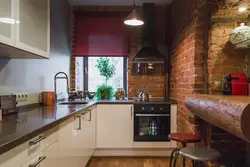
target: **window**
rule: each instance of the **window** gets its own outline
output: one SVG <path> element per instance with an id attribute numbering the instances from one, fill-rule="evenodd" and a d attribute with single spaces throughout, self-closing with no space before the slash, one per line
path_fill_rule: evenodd
<path id="1" fill-rule="evenodd" d="M 101 84 L 105 83 L 105 79 L 102 75 L 101 77 L 99 70 L 96 66 L 97 59 L 101 58 L 99 57 L 85 57 L 84 60 L 84 88 L 85 90 L 89 90 L 91 92 L 95 92 L 98 85 Z M 126 92 L 127 88 L 127 58 L 125 57 L 108 57 L 111 63 L 115 65 L 115 74 L 108 82 L 108 84 L 112 86 L 114 89 L 115 90 L 119 87 L 123 87 L 125 90 Z"/>

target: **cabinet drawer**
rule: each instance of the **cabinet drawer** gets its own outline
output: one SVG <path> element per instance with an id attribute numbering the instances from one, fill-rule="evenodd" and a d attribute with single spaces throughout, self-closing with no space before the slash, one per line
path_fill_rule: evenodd
<path id="1" fill-rule="evenodd" d="M 58 150 L 58 141 L 57 141 L 53 143 L 44 150 L 41 152 L 36 156 L 24 164 L 22 167 L 31 167 L 32 165 L 35 166 L 37 165 L 37 167 L 54 167 L 58 166 L 57 152 Z"/>
<path id="2" fill-rule="evenodd" d="M 58 132 L 57 134 L 58 127 L 55 127 L 34 138 L 31 140 L 24 143 L 20 145 L 1 155 L 0 156 L 0 167 L 19 167 L 23 165 L 29 160 L 33 158 L 39 154 L 39 153 L 45 149 L 49 148 L 50 146 L 58 140 Z M 46 138 L 41 140 L 38 142 L 37 142 L 40 136 L 46 136 Z M 34 142 L 32 145 L 31 142 Z"/>
<path id="3" fill-rule="evenodd" d="M 58 127 L 55 127 L 39 135 L 38 136 L 33 138 L 34 139 L 29 140 L 28 145 L 28 159 L 30 159 L 37 155 L 40 152 L 52 144 L 56 141 L 57 141 L 58 137 Z"/>
<path id="4" fill-rule="evenodd" d="M 28 159 L 28 143 L 26 142 L 1 155 L 0 156 L 0 167 L 19 167 L 25 163 Z"/>
<path id="5" fill-rule="evenodd" d="M 30 167 L 30 165 L 35 165 L 33 164 L 38 163 L 38 159 L 40 161 L 39 164 L 41 164 L 44 160 L 45 162 L 46 158 L 42 156 L 41 152 L 40 154 L 39 154 L 31 159 L 22 166 L 23 167 Z M 38 167 L 40 166 L 38 165 L 37 165 Z M 42 158 L 44 159 L 41 159 Z"/>

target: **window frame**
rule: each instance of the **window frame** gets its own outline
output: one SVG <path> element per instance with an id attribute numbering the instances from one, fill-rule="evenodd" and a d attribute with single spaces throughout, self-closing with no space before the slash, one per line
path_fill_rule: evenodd
<path id="1" fill-rule="evenodd" d="M 123 59 L 123 86 L 126 93 L 128 89 L 128 57 L 122 57 Z M 87 56 L 83 58 L 83 75 L 84 73 L 83 80 L 83 86 L 84 90 L 88 90 L 88 69 L 89 71 L 88 64 L 88 60 L 89 56 Z M 113 57 L 121 57 L 119 56 L 112 56 Z M 107 57 L 111 57 L 111 56 L 107 56 Z"/>

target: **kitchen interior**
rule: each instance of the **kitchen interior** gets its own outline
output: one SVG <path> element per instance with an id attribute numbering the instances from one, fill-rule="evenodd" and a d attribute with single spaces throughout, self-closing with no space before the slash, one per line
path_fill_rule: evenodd
<path id="1" fill-rule="evenodd" d="M 0 0 L 0 167 L 85 167 L 109 167 L 124 166 L 147 167 L 155 166 L 234 167 L 250 167 L 250 96 L 250 2 L 246 0 L 191 0 L 187 2 L 180 0 L 122 0 L 118 1 L 84 0 Z"/>

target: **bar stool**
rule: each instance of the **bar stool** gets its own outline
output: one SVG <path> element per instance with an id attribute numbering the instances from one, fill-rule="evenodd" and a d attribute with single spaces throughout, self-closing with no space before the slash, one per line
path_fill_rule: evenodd
<path id="1" fill-rule="evenodd" d="M 173 141 L 174 141 L 178 142 L 182 144 L 182 148 L 185 148 L 188 143 L 196 143 L 201 141 L 200 137 L 197 135 L 189 133 L 185 133 L 177 132 L 178 133 L 173 133 L 169 134 L 168 138 Z M 170 159 L 170 167 L 172 167 L 172 163 L 175 152 L 176 153 L 175 160 L 174 158 L 174 163 L 175 165 L 178 158 L 180 149 L 176 149 L 172 151 Z M 185 166 L 185 156 L 183 159 L 183 166 Z"/>
<path id="2" fill-rule="evenodd" d="M 186 148 L 182 148 L 179 152 L 179 156 L 180 155 L 187 158 L 191 159 L 193 164 L 193 167 L 197 167 L 201 166 L 198 164 L 201 162 L 213 161 L 217 161 L 221 156 L 220 152 L 216 151 L 218 150 L 211 149 L 204 147 L 184 147 Z M 174 165 L 176 165 L 175 163 Z"/>

